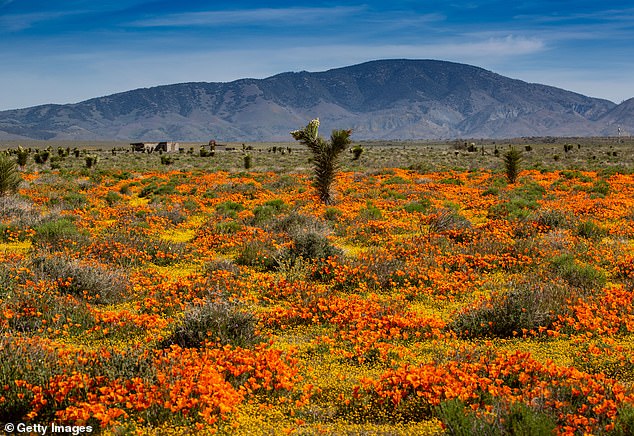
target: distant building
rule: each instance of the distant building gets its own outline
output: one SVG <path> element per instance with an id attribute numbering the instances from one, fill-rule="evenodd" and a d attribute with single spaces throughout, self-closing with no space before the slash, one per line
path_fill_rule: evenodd
<path id="1" fill-rule="evenodd" d="M 180 144 L 176 142 L 165 142 L 144 142 L 130 143 L 134 152 L 143 152 L 147 153 L 158 152 L 166 152 L 168 153 L 179 152 Z"/>

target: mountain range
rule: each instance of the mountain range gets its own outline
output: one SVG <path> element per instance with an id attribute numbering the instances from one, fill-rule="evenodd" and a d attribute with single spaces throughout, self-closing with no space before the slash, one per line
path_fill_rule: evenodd
<path id="1" fill-rule="evenodd" d="M 310 119 L 320 118 L 323 134 L 334 128 L 353 128 L 355 139 L 509 138 L 525 136 L 616 136 L 620 127 L 622 135 L 634 131 L 634 98 L 619 104 L 541 84 L 535 84 L 505 77 L 475 66 L 435 60 L 401 60 L 372 61 L 322 72 L 287 72 L 263 79 L 242 79 L 227 83 L 207 82 L 186 83 L 138 89 L 70 104 L 50 104 L 20 109 L 0 111 L 0 139 L 81 140 L 149 140 L 206 141 L 213 138 L 222 141 L 290 141 L 289 132 L 305 125 Z"/>

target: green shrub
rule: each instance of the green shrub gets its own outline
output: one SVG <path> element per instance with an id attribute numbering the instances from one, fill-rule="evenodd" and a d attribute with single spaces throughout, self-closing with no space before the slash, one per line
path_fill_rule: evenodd
<path id="1" fill-rule="evenodd" d="M 631 404 L 623 403 L 617 410 L 617 415 L 614 429 L 612 434 L 615 436 L 628 436 L 634 434 L 634 408 Z"/>
<path id="2" fill-rule="evenodd" d="M 399 176 L 392 176 L 384 181 L 383 184 L 384 185 L 404 184 L 406 184 L 409 182 L 403 178 Z"/>
<path id="3" fill-rule="evenodd" d="M 497 196 L 499 193 L 499 188 L 493 187 L 489 187 L 491 188 L 488 188 L 480 194 L 482 195 L 480 196 L 489 196 L 489 195 L 493 196 Z"/>
<path id="4" fill-rule="evenodd" d="M 261 340 L 256 333 L 257 320 L 254 315 L 236 304 L 221 301 L 217 302 L 208 300 L 204 302 L 202 306 L 192 306 L 186 310 L 182 320 L 171 335 L 161 343 L 161 347 L 166 348 L 175 343 L 184 348 L 198 348 L 206 341 L 216 342 L 225 345 L 247 347 L 255 344 Z"/>
<path id="5" fill-rule="evenodd" d="M 111 206 L 121 201 L 122 199 L 121 195 L 114 191 L 109 191 L 104 198 L 106 202 L 109 206 Z"/>
<path id="6" fill-rule="evenodd" d="M 261 241 L 252 241 L 242 246 L 235 259 L 235 264 L 253 267 L 264 270 L 273 270 L 277 267 L 277 262 L 275 258 L 278 254 L 276 249 L 269 243 Z"/>
<path id="7" fill-rule="evenodd" d="M 361 209 L 359 212 L 359 217 L 364 220 L 379 220 L 382 218 L 382 214 L 381 210 L 377 207 L 369 200 L 366 203 L 366 207 Z"/>
<path id="8" fill-rule="evenodd" d="M 88 202 L 86 195 L 79 193 L 75 192 L 71 192 L 63 197 L 63 200 L 69 207 L 74 209 L 79 208 L 83 208 Z"/>
<path id="9" fill-rule="evenodd" d="M 310 232 L 323 234 L 327 228 L 323 222 L 317 218 L 312 216 L 299 213 L 294 210 L 287 214 L 280 215 L 270 222 L 269 226 L 271 230 L 288 234 L 292 237 L 295 235 Z"/>
<path id="10" fill-rule="evenodd" d="M 123 195 L 128 195 L 131 193 L 130 188 L 131 185 L 129 184 L 125 184 L 121 186 L 119 190 L 119 193 Z"/>
<path id="11" fill-rule="evenodd" d="M 232 220 L 228 221 L 222 221 L 215 224 L 215 232 L 222 234 L 234 234 L 241 230 L 243 226 L 239 222 Z"/>
<path id="12" fill-rule="evenodd" d="M 327 207 L 324 213 L 324 218 L 329 221 L 338 221 L 343 214 L 341 210 L 334 207 Z"/>
<path id="13" fill-rule="evenodd" d="M 422 198 L 421 200 L 415 201 L 410 202 L 404 205 L 403 208 L 406 212 L 411 213 L 417 212 L 422 213 L 426 212 L 430 208 L 432 204 L 430 200 L 426 198 Z"/>
<path id="14" fill-rule="evenodd" d="M 44 151 L 39 151 L 35 153 L 34 157 L 34 161 L 39 164 L 44 164 L 48 161 L 50 154 L 50 152 L 46 150 L 42 150 Z"/>
<path id="15" fill-rule="evenodd" d="M 585 182 L 589 182 L 593 180 L 590 177 L 583 175 L 580 171 L 576 170 L 563 170 L 559 172 L 561 173 L 560 174 L 564 179 L 568 180 L 577 179 L 580 181 Z"/>
<path id="16" fill-rule="evenodd" d="M 428 223 L 430 232 L 440 232 L 454 230 L 466 229 L 472 227 L 470 221 L 452 209 L 444 208 L 437 211 L 433 214 L 426 218 Z"/>
<path id="17" fill-rule="evenodd" d="M 464 183 L 462 180 L 454 178 L 446 178 L 441 180 L 440 179 L 439 183 L 449 185 L 461 186 L 465 184 Z"/>
<path id="18" fill-rule="evenodd" d="M 124 300 L 130 287 L 130 283 L 127 277 L 122 272 L 98 265 L 81 263 L 77 260 L 45 254 L 32 257 L 33 269 L 39 277 L 64 283 L 59 285 L 60 291 L 80 297 L 85 297 L 97 303 L 110 304 Z"/>
<path id="19" fill-rule="evenodd" d="M 227 217 L 233 218 L 237 217 L 237 213 L 245 209 L 242 204 L 229 200 L 224 202 L 220 203 L 216 206 L 216 212 L 221 215 Z"/>
<path id="20" fill-rule="evenodd" d="M 606 276 L 604 272 L 590 265 L 580 263 L 575 261 L 575 258 L 569 254 L 562 254 L 551 259 L 550 265 L 554 272 L 572 286 L 588 291 L 599 289 L 606 283 Z"/>
<path id="21" fill-rule="evenodd" d="M 16 380 L 24 380 L 34 385 L 46 386 L 53 374 L 57 373 L 55 369 L 58 365 L 58 353 L 52 349 L 19 336 L 15 337 L 8 335 L 0 335 L 0 385 L 4 387 L 2 396 L 4 400 L 0 409 L 0 422 L 15 422 L 23 419 L 32 408 L 33 392 L 25 387 L 18 387 L 14 384 Z"/>
<path id="22" fill-rule="evenodd" d="M 475 435 L 498 436 L 552 436 L 555 432 L 557 426 L 555 420 L 545 413 L 534 410 L 522 403 L 516 402 L 509 405 L 501 404 L 496 405 L 499 411 L 493 420 L 477 415 L 467 407 L 463 401 L 456 399 L 441 402 L 435 410 L 436 414 L 445 426 L 445 434 L 453 436 L 470 436 Z"/>
<path id="23" fill-rule="evenodd" d="M 521 218 L 529 218 L 532 210 L 539 209 L 539 204 L 537 201 L 543 197 L 546 191 L 545 188 L 533 181 L 528 181 L 509 192 L 506 201 L 495 205 L 489 211 L 491 216 L 496 217 Z"/>
<path id="24" fill-rule="evenodd" d="M 592 219 L 579 221 L 574 230 L 575 235 L 588 239 L 595 239 L 603 237 L 607 234 L 607 230 L 599 225 Z"/>
<path id="25" fill-rule="evenodd" d="M 547 227 L 551 229 L 565 227 L 569 226 L 569 219 L 568 215 L 561 211 L 554 209 L 541 209 L 531 214 L 532 220 L 542 226 Z"/>
<path id="26" fill-rule="evenodd" d="M 286 206 L 283 200 L 279 199 L 274 199 L 268 201 L 261 205 L 257 206 L 253 209 L 254 218 L 253 219 L 253 223 L 257 225 L 264 224 L 271 221 L 273 217 L 277 215 L 284 210 Z"/>
<path id="27" fill-rule="evenodd" d="M 521 334 L 523 330 L 535 330 L 541 327 L 550 327 L 559 314 L 563 314 L 567 309 L 567 300 L 572 295 L 570 289 L 563 284 L 544 281 L 522 281 L 507 283 L 505 292 L 494 292 L 489 300 L 481 301 L 461 311 L 450 325 L 450 329 L 462 336 L 471 337 L 493 336 L 505 338 Z"/>
<path id="28" fill-rule="evenodd" d="M 294 235 L 292 239 L 292 246 L 280 255 L 281 259 L 290 260 L 292 264 L 299 258 L 306 260 L 315 260 L 326 259 L 329 257 L 342 255 L 342 251 L 331 244 L 329 240 L 323 235 L 313 232 L 301 232 Z"/>
<path id="29" fill-rule="evenodd" d="M 78 230 L 73 221 L 68 218 L 54 218 L 50 220 L 42 222 L 34 227 L 35 233 L 33 240 L 36 244 L 44 245 L 49 244 L 54 247 L 69 240 L 78 240 L 85 236 Z"/>
<path id="30" fill-rule="evenodd" d="M 173 157 L 166 155 L 161 155 L 160 160 L 161 164 L 164 165 L 171 165 L 173 164 L 175 160 Z"/>
<path id="31" fill-rule="evenodd" d="M 599 197 L 605 197 L 610 191 L 610 186 L 607 181 L 601 179 L 596 181 L 595 181 L 593 185 L 590 189 L 590 192 L 594 194 Z"/>

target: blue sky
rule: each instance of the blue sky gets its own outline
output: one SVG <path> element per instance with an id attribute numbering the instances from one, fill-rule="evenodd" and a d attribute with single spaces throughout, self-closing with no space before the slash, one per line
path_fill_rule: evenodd
<path id="1" fill-rule="evenodd" d="M 634 96 L 634 5 L 629 1 L 546 0 L 428 1 L 288 2 L 207 1 L 80 0 L 0 0 L 0 110 L 50 103 L 69 103 L 137 88 L 193 81 L 226 82 L 246 77 L 261 78 L 288 71 L 319 71 L 383 58 L 437 59 L 471 64 L 514 78 L 551 85 L 618 103 Z"/>

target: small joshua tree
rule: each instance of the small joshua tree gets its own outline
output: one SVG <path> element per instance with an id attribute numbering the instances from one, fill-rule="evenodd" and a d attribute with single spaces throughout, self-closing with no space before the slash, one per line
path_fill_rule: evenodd
<path id="1" fill-rule="evenodd" d="M 16 153 L 17 157 L 17 162 L 20 168 L 23 169 L 26 165 L 28 161 L 29 154 L 29 150 L 25 149 L 21 146 L 19 146 Z"/>
<path id="2" fill-rule="evenodd" d="M 520 171 L 520 164 L 522 157 L 521 152 L 513 147 L 511 147 L 503 156 L 504 163 L 507 180 L 511 184 L 515 183 L 516 180 Z"/>
<path id="3" fill-rule="evenodd" d="M 361 146 L 362 145 L 356 144 L 351 150 L 352 154 L 353 152 L 353 156 L 352 160 L 355 161 L 359 159 L 364 150 Z"/>
<path id="4" fill-rule="evenodd" d="M 341 153 L 346 150 L 351 141 L 350 138 L 353 130 L 333 130 L 329 142 L 318 135 L 319 119 L 313 119 L 307 126 L 300 130 L 290 132 L 294 139 L 307 146 L 313 154 L 313 163 L 315 176 L 313 184 L 317 190 L 320 198 L 323 203 L 328 204 L 332 204 L 332 196 L 330 188 L 334 180 L 337 168 L 337 160 Z"/>
<path id="5" fill-rule="evenodd" d="M 98 157 L 95 155 L 87 155 L 85 158 L 86 169 L 87 168 L 92 168 L 96 165 L 98 161 Z"/>
<path id="6" fill-rule="evenodd" d="M 0 154 L 0 198 L 10 193 L 17 191 L 19 185 L 22 180 L 17 171 L 15 162 L 6 155 L 4 154 Z"/>

